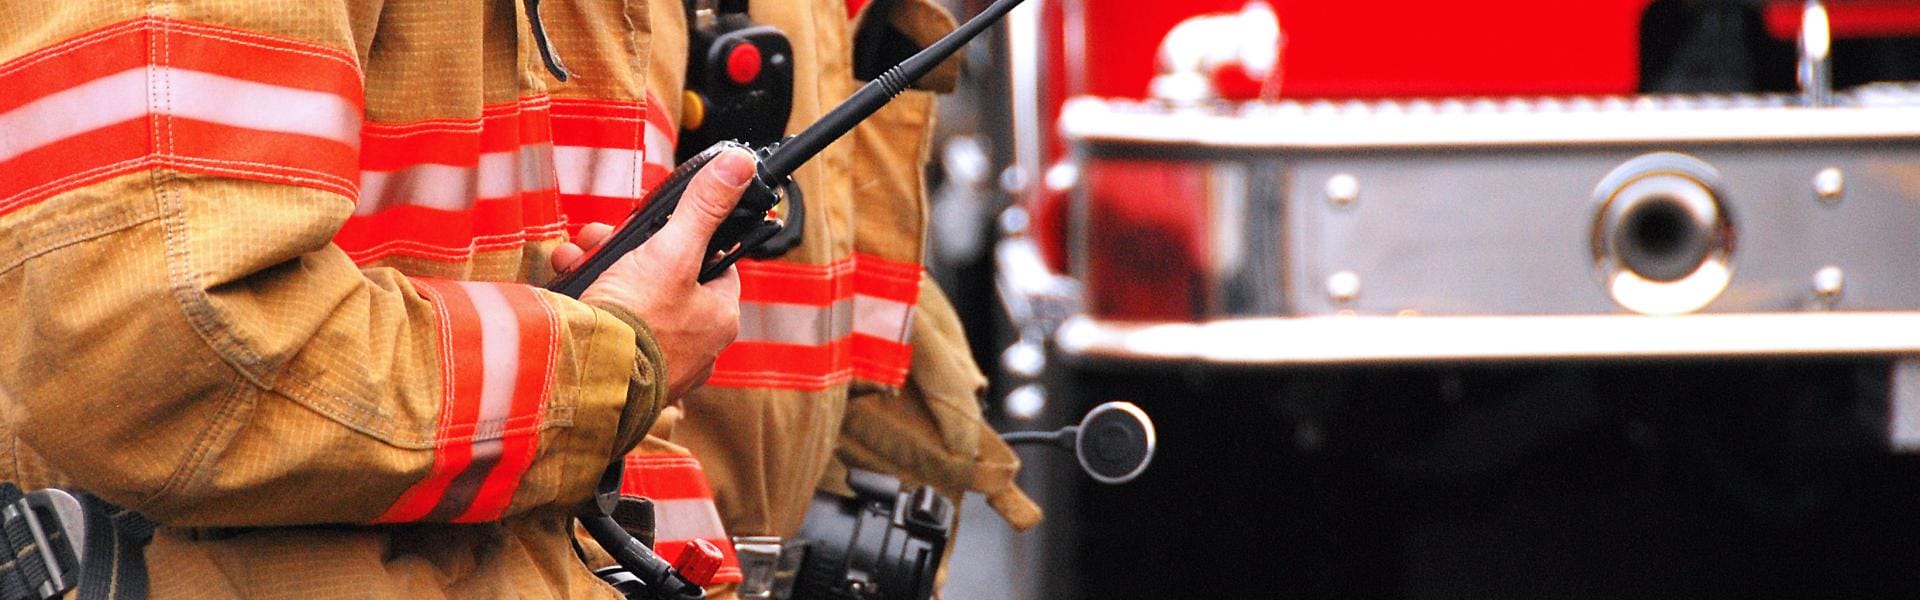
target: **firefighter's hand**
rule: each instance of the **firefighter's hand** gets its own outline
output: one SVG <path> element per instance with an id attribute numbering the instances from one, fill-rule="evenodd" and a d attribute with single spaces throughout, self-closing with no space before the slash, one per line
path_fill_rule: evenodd
<path id="1" fill-rule="evenodd" d="M 706 382 L 718 353 L 738 336 L 740 279 L 733 268 L 704 285 L 697 282 L 709 238 L 737 203 L 755 167 L 752 155 L 740 150 L 729 150 L 716 157 L 694 177 L 668 223 L 653 237 L 609 267 L 580 297 L 585 302 L 622 307 L 646 323 L 665 356 L 670 397 L 677 399 Z M 582 229 L 581 241 L 591 247 L 603 242 L 612 228 L 588 226 Z M 579 247 L 565 245 L 554 252 L 555 265 L 577 261 L 582 253 Z"/>

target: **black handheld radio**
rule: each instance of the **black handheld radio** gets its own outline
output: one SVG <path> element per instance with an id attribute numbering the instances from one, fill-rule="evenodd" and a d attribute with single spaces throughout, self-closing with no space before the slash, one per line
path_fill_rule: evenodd
<path id="1" fill-rule="evenodd" d="M 658 232 L 673 212 L 695 174 L 722 151 L 736 146 L 754 152 L 759 160 L 755 174 L 734 209 L 719 226 L 707 246 L 709 259 L 700 267 L 699 282 L 711 281 L 743 256 L 762 255 L 767 243 L 786 228 L 767 214 L 785 197 L 798 195 L 791 176 L 801 166 L 999 20 L 1023 0 L 997 0 L 978 15 L 939 40 L 873 79 L 807 129 L 784 141 L 758 148 L 732 140 L 718 142 L 685 161 L 643 199 L 641 204 L 602 246 L 590 253 L 582 264 L 548 284 L 547 289 L 576 298 L 606 269 Z M 604 501 L 617 495 L 619 465 L 615 464 L 602 483 L 601 514 L 581 516 L 580 521 L 594 539 L 634 577 L 625 593 L 632 597 L 698 599 L 705 594 L 647 546 L 620 527 L 611 516 L 613 503 Z"/>
<path id="2" fill-rule="evenodd" d="M 748 0 L 688 0 L 686 4 L 690 36 L 685 85 L 682 101 L 681 138 L 677 160 L 684 163 L 713 144 L 730 140 L 758 146 L 770 145 L 784 135 L 792 109 L 794 68 L 792 44 L 778 28 L 752 21 L 748 14 Z"/>
<path id="3" fill-rule="evenodd" d="M 940 40 L 869 82 L 808 128 L 782 142 L 759 148 L 733 141 L 721 141 L 692 157 L 673 171 L 665 181 L 642 200 L 642 204 L 612 236 L 580 265 L 549 284 L 548 289 L 577 298 L 595 279 L 621 257 L 636 248 L 664 226 L 695 173 L 728 147 L 740 147 L 754 152 L 759 159 L 757 171 L 737 205 L 709 240 L 707 256 L 714 256 L 701 267 L 699 281 L 711 281 L 739 259 L 756 253 L 785 227 L 781 221 L 769 219 L 766 214 L 786 196 L 796 194 L 791 177 L 799 167 L 890 101 L 917 79 L 925 75 L 1016 6 L 1022 0 L 999 0 Z"/>

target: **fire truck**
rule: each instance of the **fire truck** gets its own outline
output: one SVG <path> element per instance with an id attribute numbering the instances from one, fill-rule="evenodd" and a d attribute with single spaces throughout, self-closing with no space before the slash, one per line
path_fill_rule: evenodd
<path id="1" fill-rule="evenodd" d="M 1154 464 L 1126 487 L 1033 479 L 1050 510 L 1025 588 L 1044 598 L 1913 596 L 1920 584 L 1920 303 L 1920 84 L 1920 1 L 1645 0 L 1421 2 L 1416 0 L 1119 2 L 1062 0 L 1016 16 L 1006 48 L 1013 164 L 1000 179 L 1022 199 L 1000 217 L 996 281 L 1010 321 L 1002 366 L 1003 411 L 1035 430 L 1062 425 L 1102 401 L 1134 401 L 1157 422 Z M 1052 456 L 1031 455 L 1028 472 L 1047 473 Z"/>

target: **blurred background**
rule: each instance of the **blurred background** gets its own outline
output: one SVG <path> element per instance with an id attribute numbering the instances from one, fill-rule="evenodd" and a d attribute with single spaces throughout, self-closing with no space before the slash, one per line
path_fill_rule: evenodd
<path id="1" fill-rule="evenodd" d="M 977 359 L 993 378 L 985 409 L 1002 431 L 1056 430 L 1109 400 L 1134 402 L 1156 422 L 1153 462 L 1131 483 L 1098 484 L 1069 451 L 1023 446 L 1023 484 L 1049 513 L 1037 530 L 1014 534 L 974 497 L 963 508 L 945 598 L 1913 597 L 1920 587 L 1920 269 L 1920 69 L 1920 0 L 1257 1 L 1028 0 L 1001 29 L 970 46 L 961 90 L 943 99 L 933 156 L 931 269 L 964 314 Z M 988 2 L 946 1 L 962 20 Z"/>

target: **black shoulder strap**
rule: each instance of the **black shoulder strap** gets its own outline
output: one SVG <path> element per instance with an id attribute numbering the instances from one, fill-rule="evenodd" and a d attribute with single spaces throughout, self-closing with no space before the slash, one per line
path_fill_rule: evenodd
<path id="1" fill-rule="evenodd" d="M 149 596 L 147 567 L 144 556 L 145 548 L 152 538 L 158 525 L 135 512 L 109 503 L 90 494 L 78 494 L 87 520 L 87 540 L 82 565 L 83 570 L 76 600 L 143 600 Z"/>
<path id="2" fill-rule="evenodd" d="M 72 494 L 59 490 L 40 490 L 27 494 L 12 482 L 0 482 L 0 542 L 4 542 L 4 555 L 0 555 L 0 600 L 51 600 L 78 586 L 76 598 L 83 600 L 144 600 L 149 593 L 144 551 L 157 525 L 134 512 L 114 505 L 87 493 Z"/>
<path id="3" fill-rule="evenodd" d="M 0 600 L 40 600 L 57 596 L 71 587 L 75 557 L 72 544 L 56 517 L 43 519 L 46 515 L 27 502 L 25 494 L 13 482 L 0 483 L 0 539 L 4 544 L 5 555 L 0 557 Z"/>

